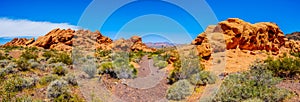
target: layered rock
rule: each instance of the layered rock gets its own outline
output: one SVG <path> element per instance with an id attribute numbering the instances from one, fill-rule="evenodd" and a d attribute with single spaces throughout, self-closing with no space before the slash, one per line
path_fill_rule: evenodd
<path id="1" fill-rule="evenodd" d="M 34 38 L 30 39 L 24 38 L 14 38 L 13 40 L 3 45 L 4 46 L 25 46 L 29 45 L 35 41 L 35 39 Z"/>
<path id="2" fill-rule="evenodd" d="M 76 31 L 70 29 L 64 30 L 66 29 L 59 29 L 59 28 L 51 31 L 44 36 L 39 37 L 37 40 L 30 45 L 28 46 L 32 46 L 41 47 L 47 49 L 66 50 L 71 50 L 72 48 L 72 40 L 74 36 L 74 32 Z"/>
<path id="3" fill-rule="evenodd" d="M 265 22 L 264 22 L 253 24 L 246 22 L 237 18 L 229 18 L 228 20 L 220 22 L 217 26 L 212 26 L 208 27 L 208 29 L 197 37 L 192 43 L 193 45 L 197 45 L 198 51 L 199 49 L 199 54 L 204 57 L 210 56 L 212 50 L 216 51 L 217 50 L 223 51 L 224 47 L 225 46 L 223 46 L 219 47 L 220 44 L 225 43 L 224 45 L 226 44 L 226 49 L 232 49 L 251 50 L 249 51 L 258 50 L 264 50 L 273 52 L 275 54 L 279 52 L 280 47 L 284 46 L 286 41 L 289 39 L 285 38 L 285 37 L 283 33 L 275 23 Z M 219 41 L 215 39 L 223 40 L 222 39 L 225 41 Z"/>
<path id="4" fill-rule="evenodd" d="M 86 48 L 95 49 L 110 50 L 112 47 L 112 43 L 113 41 L 109 38 L 102 35 L 99 31 L 93 32 L 92 32 L 88 30 L 79 30 L 75 32 L 75 37 L 72 41 L 74 42 L 73 46 L 77 47 Z"/>
<path id="5" fill-rule="evenodd" d="M 133 46 L 132 44 L 131 49 L 133 51 L 139 51 L 152 52 L 156 50 L 152 48 L 150 48 L 145 44 L 142 42 L 142 38 L 138 36 L 132 36 L 130 39 L 131 42 L 133 42 Z"/>

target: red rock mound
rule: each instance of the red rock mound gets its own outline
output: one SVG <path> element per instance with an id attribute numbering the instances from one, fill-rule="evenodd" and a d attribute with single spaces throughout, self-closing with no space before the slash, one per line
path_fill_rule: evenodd
<path id="1" fill-rule="evenodd" d="M 251 50 L 249 51 L 258 50 L 264 50 L 273 52 L 275 54 L 279 52 L 280 47 L 285 46 L 285 42 L 289 41 L 288 40 L 284 35 L 283 33 L 275 23 L 265 22 L 264 22 L 253 24 L 246 22 L 237 18 L 231 18 L 229 19 L 221 22 L 216 26 L 212 26 L 208 27 L 206 31 L 198 36 L 192 43 L 193 45 L 197 45 L 198 51 L 199 49 L 199 54 L 203 56 L 204 57 L 210 56 L 212 51 L 228 49 L 232 49 Z M 226 47 L 224 46 L 217 46 L 223 44 L 221 43 L 225 43 Z M 221 40 L 223 39 L 224 41 Z"/>

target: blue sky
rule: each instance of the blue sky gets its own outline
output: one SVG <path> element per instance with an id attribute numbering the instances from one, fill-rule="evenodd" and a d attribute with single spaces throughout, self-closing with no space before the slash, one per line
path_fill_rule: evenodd
<path id="1" fill-rule="evenodd" d="M 40 28 L 41 25 L 52 25 L 47 28 L 43 28 L 43 30 L 52 29 L 51 27 L 70 27 L 75 29 L 82 14 L 92 1 L 93 0 L 0 0 L 0 18 L 0 22 L 9 20 L 14 22 L 19 25 L 21 25 L 15 22 L 26 22 L 26 24 L 32 24 L 29 22 L 40 22 L 35 24 L 36 28 Z M 294 0 L 295 1 L 287 0 L 247 0 L 249 1 L 241 0 L 207 0 L 207 2 L 215 14 L 218 20 L 222 21 L 228 18 L 236 17 L 252 23 L 267 21 L 277 23 L 283 31 L 285 33 L 290 33 L 296 31 L 300 31 L 300 22 L 299 5 L 300 1 Z M 142 35 L 148 34 L 167 33 L 163 36 L 178 36 L 183 33 L 187 33 L 185 29 L 181 29 L 177 23 L 163 16 L 161 16 L 157 15 L 147 15 L 137 18 L 136 21 L 131 21 L 121 30 L 120 37 L 132 36 L 133 34 Z M 162 10 L 165 14 L 174 18 L 180 18 L 187 23 L 182 25 L 188 25 L 191 30 L 189 33 L 192 39 L 194 38 L 204 30 L 195 25 L 193 19 L 182 13 L 175 7 L 171 7 L 167 8 L 166 5 L 152 2 L 148 0 L 147 4 L 141 5 L 141 8 L 148 10 Z M 106 27 L 100 30 L 105 35 L 114 38 L 119 38 L 114 35 L 117 33 L 117 25 L 122 26 L 124 24 L 120 22 L 127 22 L 123 19 L 129 19 L 131 15 L 138 13 L 142 13 L 147 11 L 140 11 L 132 12 L 137 9 L 131 7 L 118 12 L 121 13 L 110 20 L 114 20 L 103 27 Z M 27 29 L 21 29 L 24 35 L 20 35 L 18 31 L 8 35 L 8 31 L 15 31 L 21 27 L 19 26 L 9 26 L 9 28 L 16 28 L 13 30 L 7 30 L 7 32 L 0 31 L 1 36 L 25 36 L 44 35 L 44 31 L 39 32 L 34 30 L 34 26 Z M 161 41 L 166 38 L 158 38 L 150 37 L 145 39 L 148 41 L 154 40 Z M 86 26 L 83 28 L 93 30 L 101 28 L 98 28 Z M 11 24 L 9 23 L 0 23 L 0 28 L 6 24 Z M 108 4 L 101 4 L 98 6 L 104 6 L 102 5 L 111 6 Z M 94 13 L 97 14 L 101 14 L 101 10 Z M 185 3 L 189 3 L 189 0 L 185 0 Z M 111 0 L 114 2 L 118 2 L 118 0 Z M 185 41 L 177 41 L 181 43 Z M 5 29 L 8 29 L 7 25 Z M 156 1 L 158 0 L 151 0 Z"/>

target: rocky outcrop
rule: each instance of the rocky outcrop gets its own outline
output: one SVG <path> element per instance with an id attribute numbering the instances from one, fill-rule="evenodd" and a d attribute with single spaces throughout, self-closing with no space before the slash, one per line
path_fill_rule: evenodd
<path id="1" fill-rule="evenodd" d="M 218 51 L 218 50 L 222 51 L 226 48 L 227 49 L 232 49 L 251 50 L 249 51 L 258 50 L 264 50 L 273 52 L 275 54 L 279 52 L 280 47 L 284 46 L 286 41 L 289 39 L 285 38 L 285 37 L 283 33 L 275 23 L 265 22 L 258 23 L 254 24 L 251 24 L 240 19 L 236 18 L 229 18 L 228 20 L 218 23 L 218 25 L 208 27 L 208 29 L 197 37 L 192 43 L 193 45 L 197 45 L 198 51 L 199 49 L 199 54 L 203 56 L 204 57 L 210 56 L 211 52 L 214 51 Z M 223 43 L 225 43 L 226 47 L 224 46 L 217 46 Z M 219 41 L 215 39 L 223 40 L 222 39 L 225 41 Z"/>
<path id="2" fill-rule="evenodd" d="M 99 31 L 93 32 L 92 32 L 88 30 L 79 30 L 77 31 L 69 29 L 62 29 L 56 28 L 58 29 L 54 29 L 45 35 L 40 37 L 36 40 L 34 38 L 30 39 L 22 38 L 16 38 L 2 46 L 23 46 L 36 47 L 40 47 L 46 49 L 52 49 L 64 51 L 70 51 L 74 45 L 74 42 L 78 42 L 77 45 L 83 46 L 87 46 L 92 48 L 91 45 L 93 45 L 93 48 L 107 49 L 111 49 L 112 40 L 109 38 L 102 35 Z M 92 44 L 90 43 L 91 41 L 92 43 Z"/>
<path id="3" fill-rule="evenodd" d="M 300 32 L 294 32 L 290 34 L 286 34 L 286 38 L 290 39 L 288 40 L 293 40 L 297 41 L 300 40 Z"/>
<path id="4" fill-rule="evenodd" d="M 156 50 L 145 46 L 147 45 L 143 43 L 141 38 L 137 36 L 134 36 L 127 40 L 123 39 L 118 40 L 114 42 L 109 38 L 104 36 L 98 31 L 92 32 L 88 30 L 77 30 L 77 31 L 69 29 L 60 29 L 58 28 L 51 31 L 44 36 L 39 37 L 36 41 L 34 39 L 30 39 L 20 38 L 21 39 L 16 38 L 12 40 L 12 41 L 2 46 L 23 46 L 36 47 L 40 47 L 46 49 L 52 49 L 64 51 L 68 51 L 72 50 L 73 47 L 77 47 L 82 48 L 93 50 L 95 49 L 110 50 L 114 47 L 115 48 L 119 48 L 123 49 L 127 47 L 128 47 L 129 51 L 141 51 L 152 52 Z"/>
<path id="5" fill-rule="evenodd" d="M 88 30 L 79 30 L 75 32 L 75 38 L 73 40 L 74 43 L 73 46 L 82 48 L 99 49 L 106 50 L 110 50 L 112 47 L 112 43 L 113 41 L 109 38 L 102 35 L 99 31 L 93 32 L 92 32 Z"/>
<path id="6" fill-rule="evenodd" d="M 287 42 L 286 43 L 286 47 L 290 49 L 291 52 L 300 52 L 300 41 L 297 41 L 291 40 Z"/>
<path id="7" fill-rule="evenodd" d="M 139 51 L 152 52 L 156 50 L 152 48 L 150 48 L 147 46 L 145 46 L 147 45 L 142 42 L 142 38 L 138 36 L 132 36 L 130 39 L 131 42 L 133 42 L 133 46 L 132 44 L 131 49 L 133 51 Z"/>
<path id="8" fill-rule="evenodd" d="M 64 30 L 66 29 L 59 29 L 59 28 L 51 31 L 47 34 L 44 36 L 39 37 L 37 40 L 30 45 L 28 46 L 32 46 L 41 47 L 47 49 L 66 50 L 70 50 L 72 45 L 72 38 L 74 37 L 74 33 L 75 31 L 70 29 Z"/>
<path id="9" fill-rule="evenodd" d="M 147 47 L 146 44 L 145 45 L 142 41 L 142 38 L 138 36 L 133 36 L 129 39 L 126 39 L 128 40 L 122 38 L 113 42 L 112 47 L 113 50 L 116 51 L 128 51 L 126 52 L 135 51 L 140 51 L 151 52 L 155 51 L 155 49 Z"/>
<path id="10" fill-rule="evenodd" d="M 25 46 L 29 45 L 35 41 L 34 38 L 30 39 L 24 38 L 14 38 L 13 40 L 3 45 L 4 47 L 7 46 Z"/>

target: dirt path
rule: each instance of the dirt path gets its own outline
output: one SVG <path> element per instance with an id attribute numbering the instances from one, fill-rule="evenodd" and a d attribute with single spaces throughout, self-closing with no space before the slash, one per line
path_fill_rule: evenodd
<path id="1" fill-rule="evenodd" d="M 146 55 L 141 59 L 140 66 L 141 66 L 138 70 L 138 74 L 137 78 L 133 79 L 129 79 L 125 80 L 123 79 L 121 83 L 124 83 L 115 85 L 112 91 L 114 94 L 122 100 L 128 102 L 155 102 L 159 101 L 160 102 L 164 102 L 166 101 L 165 96 L 167 88 L 168 88 L 167 83 L 166 75 L 167 75 L 164 70 L 160 70 L 157 68 L 153 66 L 153 60 L 151 59 L 149 60 Z"/>
<path id="2" fill-rule="evenodd" d="M 284 101 L 287 102 L 300 102 L 300 95 L 299 97 L 300 93 L 300 83 L 296 81 L 290 80 L 285 80 L 281 82 L 277 85 L 279 88 L 283 88 L 293 92 L 297 94 L 296 95 L 290 99 Z"/>
<path id="3" fill-rule="evenodd" d="M 80 69 L 78 68 L 74 68 L 73 72 L 78 78 L 79 87 L 82 94 L 86 100 L 86 101 L 91 102 L 164 102 L 168 101 L 165 98 L 166 91 L 168 87 L 166 76 L 167 75 L 164 70 L 160 70 L 157 68 L 153 66 L 153 60 L 149 60 L 147 56 L 144 56 L 139 64 L 141 68 L 138 68 L 138 73 L 137 78 L 133 79 L 122 79 L 118 80 L 110 77 L 109 75 L 105 75 L 99 80 L 98 78 L 88 79 L 86 74 Z"/>

